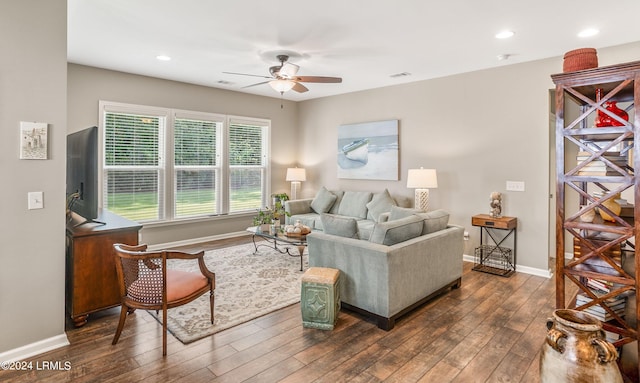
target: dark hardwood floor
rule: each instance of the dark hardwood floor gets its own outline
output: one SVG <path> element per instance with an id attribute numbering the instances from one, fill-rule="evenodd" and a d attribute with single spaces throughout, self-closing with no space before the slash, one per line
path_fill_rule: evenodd
<path id="1" fill-rule="evenodd" d="M 86 326 L 76 329 L 68 323 L 66 332 L 71 345 L 29 359 L 33 369 L 29 371 L 0 371 L 0 381 L 9 382 L 329 382 L 539 382 L 538 364 L 539 350 L 545 338 L 547 320 L 554 308 L 554 280 L 518 273 L 508 278 L 472 271 L 472 264 L 465 263 L 461 288 L 442 295 L 399 320 L 392 331 L 386 332 L 377 328 L 374 323 L 352 312 L 342 311 L 333 332 L 302 328 L 299 304 L 294 305 L 188 345 L 183 345 L 172 336 L 168 336 L 168 355 L 163 359 L 161 326 L 145 312 L 136 312 L 128 318 L 119 343 L 112 347 L 111 342 L 117 325 L 119 308 L 91 315 Z M 238 244 L 247 238 L 208 243 L 196 248 L 215 248 Z M 39 369 L 46 362 L 59 362 L 70 369 L 61 371 Z M 296 268 L 296 258 L 291 258 L 292 267 Z"/>

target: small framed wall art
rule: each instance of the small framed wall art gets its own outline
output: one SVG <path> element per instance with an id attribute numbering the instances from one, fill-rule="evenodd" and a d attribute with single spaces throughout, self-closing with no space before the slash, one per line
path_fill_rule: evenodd
<path id="1" fill-rule="evenodd" d="M 21 121 L 20 124 L 20 159 L 42 159 L 46 160 L 48 157 L 47 147 L 48 148 L 48 123 L 30 122 Z"/>

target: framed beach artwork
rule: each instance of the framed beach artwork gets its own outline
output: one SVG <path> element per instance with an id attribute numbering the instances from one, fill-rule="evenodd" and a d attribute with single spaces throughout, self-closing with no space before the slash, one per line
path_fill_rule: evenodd
<path id="1" fill-rule="evenodd" d="M 21 121 L 20 124 L 20 159 L 34 159 L 45 160 L 47 159 L 48 135 L 48 123 L 28 122 Z"/>
<path id="2" fill-rule="evenodd" d="M 399 180 L 399 174 L 398 166 L 399 152 L 398 129 L 398 119 L 345 125 L 340 125 L 338 129 L 338 147 L 337 160 L 338 178 L 347 179 L 386 180 Z"/>

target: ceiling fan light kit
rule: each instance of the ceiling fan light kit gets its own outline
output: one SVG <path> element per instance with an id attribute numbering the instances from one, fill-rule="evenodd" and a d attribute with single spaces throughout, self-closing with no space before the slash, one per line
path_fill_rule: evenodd
<path id="1" fill-rule="evenodd" d="M 295 81 L 283 79 L 277 79 L 279 80 L 275 80 L 269 81 L 269 85 L 275 90 L 281 93 L 291 90 L 295 85 Z"/>

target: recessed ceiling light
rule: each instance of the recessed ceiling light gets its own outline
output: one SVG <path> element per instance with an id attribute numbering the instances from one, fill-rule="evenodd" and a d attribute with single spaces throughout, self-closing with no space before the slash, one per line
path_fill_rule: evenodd
<path id="1" fill-rule="evenodd" d="M 511 37 L 515 35 L 515 32 L 509 30 L 505 30 L 500 32 L 495 35 L 495 38 L 502 39 L 510 38 Z"/>
<path id="2" fill-rule="evenodd" d="M 588 28 L 579 32 L 577 36 L 582 38 L 595 36 L 596 35 L 599 33 L 599 30 L 594 28 Z"/>
<path id="3" fill-rule="evenodd" d="M 160 60 L 161 61 L 170 61 L 171 59 L 171 57 L 166 55 L 159 55 L 155 57 L 157 58 L 156 59 Z"/>

